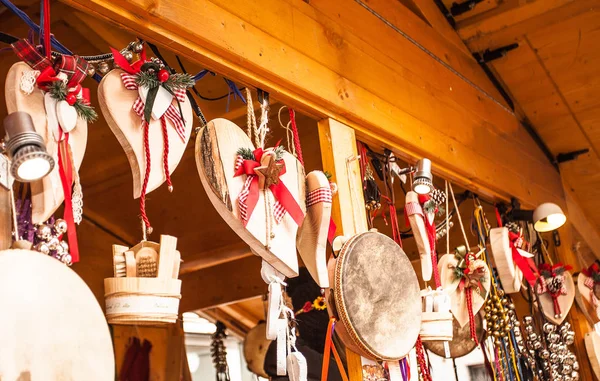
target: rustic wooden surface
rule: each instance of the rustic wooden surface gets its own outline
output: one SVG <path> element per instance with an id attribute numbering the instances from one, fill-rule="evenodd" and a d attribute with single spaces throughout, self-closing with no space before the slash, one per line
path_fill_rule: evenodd
<path id="1" fill-rule="evenodd" d="M 144 141 L 144 130 L 142 126 L 142 118 L 132 111 L 133 104 L 139 95 L 137 90 L 127 90 L 123 84 L 121 77 L 122 70 L 117 69 L 104 76 L 98 87 L 98 101 L 104 118 L 124 150 L 129 162 L 133 177 L 133 198 L 140 197 L 146 169 L 146 163 Z M 164 150 L 163 133 L 160 120 L 153 119 L 150 123 L 148 136 L 150 155 L 150 173 L 146 193 L 150 193 L 161 185 L 167 179 L 164 171 L 163 154 Z M 168 165 L 170 174 L 174 171 L 181 159 L 190 137 L 194 120 L 190 103 L 188 99 L 180 104 L 185 124 L 185 140 L 182 141 L 173 126 L 172 122 L 167 119 L 168 147 Z"/>
<path id="2" fill-rule="evenodd" d="M 13 224 L 11 199 L 10 192 L 1 186 L 0 187 L 0 250 L 5 250 L 10 248 L 12 243 L 12 238 Z"/>
<path id="3" fill-rule="evenodd" d="M 401 158 L 429 155 L 438 163 L 437 172 L 484 194 L 506 199 L 512 194 L 531 206 L 545 200 L 561 200 L 560 178 L 511 114 L 490 98 L 412 44 L 398 51 L 406 43 L 406 39 L 357 3 L 350 0 L 341 14 L 322 11 L 300 0 L 281 2 L 272 7 L 261 5 L 262 24 L 256 26 L 257 4 L 204 2 L 202 7 L 192 7 L 174 0 L 161 2 L 148 11 L 148 3 L 141 0 L 122 1 L 117 4 L 99 0 L 92 1 L 66 0 L 83 10 L 108 17 L 135 30 L 142 36 L 160 43 L 168 43 L 171 49 L 193 58 L 226 75 L 235 75 L 243 81 L 258 86 L 278 95 L 282 101 L 317 116 L 332 116 L 355 127 L 361 138 L 377 141 L 397 150 Z M 287 31 L 274 33 L 283 26 L 321 31 L 315 34 Z M 374 32 L 358 36 L 352 29 L 360 26 Z M 343 19 L 352 9 L 359 15 L 348 20 Z M 210 20 L 198 29 L 197 19 Z M 140 21 L 139 14 L 145 14 L 150 23 Z M 375 28 L 366 27 L 375 23 Z"/>
<path id="4" fill-rule="evenodd" d="M 364 200 L 358 162 L 355 133 L 353 129 L 332 119 L 323 119 L 318 123 L 319 133 L 319 139 L 323 169 L 332 175 L 330 181 L 335 182 L 338 187 L 337 195 L 333 198 L 332 211 L 332 217 L 336 225 L 336 236 L 342 235 L 350 236 L 367 231 L 366 212 L 364 206 Z M 350 381 L 362 381 L 362 361 L 360 356 L 349 349 L 346 349 L 347 370 Z M 328 266 L 333 266 L 333 263 L 328 263 Z M 329 262 L 333 262 L 332 256 Z"/>
<path id="5" fill-rule="evenodd" d="M 298 276 L 298 262 L 296 252 L 296 234 L 299 226 L 294 222 L 289 213 L 285 214 L 281 222 L 277 224 L 266 215 L 265 204 L 274 202 L 271 192 L 260 192 L 256 206 L 246 225 L 242 222 L 238 204 L 238 198 L 243 188 L 247 176 L 234 176 L 237 152 L 240 148 L 255 149 L 250 139 L 243 130 L 232 122 L 224 119 L 215 119 L 199 132 L 196 142 L 196 158 L 199 176 L 205 190 L 215 209 L 240 238 L 248 244 L 250 248 L 283 274 L 289 277 Z M 280 178 L 305 214 L 305 177 L 303 167 L 294 156 L 286 152 L 283 156 L 286 166 L 286 171 Z M 270 237 L 267 237 L 267 224 L 270 224 Z"/>

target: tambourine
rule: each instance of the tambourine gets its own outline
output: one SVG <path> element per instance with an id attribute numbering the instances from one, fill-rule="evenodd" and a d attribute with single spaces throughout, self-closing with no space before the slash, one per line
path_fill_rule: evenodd
<path id="1" fill-rule="evenodd" d="M 388 237 L 378 232 L 370 231 L 353 236 L 343 244 L 336 257 L 330 258 L 328 265 L 330 289 L 326 290 L 327 304 L 330 314 L 339 320 L 335 328 L 340 338 L 348 348 L 364 357 L 379 360 L 399 360 L 408 354 L 415 344 L 420 330 L 422 313 L 420 292 L 417 278 L 410 261 L 400 246 Z"/>
<path id="2" fill-rule="evenodd" d="M 441 357 L 446 357 L 446 352 L 444 344 L 447 343 L 449 351 L 449 358 L 456 358 L 464 356 L 472 352 L 478 345 L 471 339 L 470 332 L 470 326 L 468 325 L 461 327 L 457 320 L 453 319 L 452 323 L 453 329 L 453 340 L 448 342 L 440 341 L 423 341 L 423 344 L 426 349 Z M 477 313 L 475 316 L 475 323 L 476 331 L 479 342 L 483 342 L 485 334 L 481 316 Z"/>
<path id="3" fill-rule="evenodd" d="M 0 250 L 0 304 L 6 307 L 0 317 L 0 379 L 5 380 L 27 380 L 32 381 L 55 380 L 76 380 L 99 381 L 114 380 L 115 367 L 113 347 L 110 332 L 102 310 L 94 295 L 85 282 L 71 269 L 52 257 L 30 250 Z"/>

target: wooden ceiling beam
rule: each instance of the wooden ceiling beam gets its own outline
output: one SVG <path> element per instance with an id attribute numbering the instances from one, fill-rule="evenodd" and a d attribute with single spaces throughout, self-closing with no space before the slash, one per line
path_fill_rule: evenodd
<path id="1" fill-rule="evenodd" d="M 267 286 L 260 276 L 261 258 L 254 256 L 250 256 L 193 272 L 184 274 L 180 278 L 182 282 L 182 297 L 180 307 L 180 312 L 195 311 L 261 295 L 266 292 Z"/>
<path id="2" fill-rule="evenodd" d="M 473 191 L 505 200 L 515 196 L 528 206 L 547 200 L 562 200 L 562 189 L 559 176 L 520 128 L 515 118 L 490 99 L 413 44 L 399 52 L 398 45 L 409 41 L 355 1 L 343 0 L 344 10 L 351 9 L 356 18 L 339 20 L 348 13 L 325 11 L 328 1 L 315 0 L 308 4 L 300 0 L 269 1 L 269 7 L 246 1 L 200 1 L 195 5 L 178 1 L 122 0 L 117 2 L 104 0 L 63 0 L 89 13 L 104 17 L 135 30 L 136 34 L 166 46 L 170 49 L 224 75 L 264 89 L 288 105 L 321 117 L 332 117 L 356 129 L 358 138 L 374 140 L 410 160 L 422 156 L 430 157 L 438 174 L 466 185 Z M 362 28 L 369 33 L 357 34 L 353 31 L 368 23 L 377 23 L 374 28 Z M 421 39 L 439 35 L 430 29 L 414 37 Z M 468 73 L 469 69 L 453 62 L 455 70 Z M 444 49 L 458 49 L 445 41 Z M 257 23 L 255 14 L 260 14 L 262 23 Z M 307 28 L 317 32 L 306 33 Z"/>
<path id="3" fill-rule="evenodd" d="M 520 41 L 526 34 L 565 20 L 596 8 L 600 7 L 600 0 L 554 0 L 550 1 L 539 0 L 530 2 L 518 6 L 508 3 L 499 6 L 492 11 L 481 14 L 458 24 L 457 29 L 459 35 L 473 52 L 482 51 L 486 49 L 493 49 Z"/>
<path id="4" fill-rule="evenodd" d="M 180 273 L 181 275 L 205 269 L 209 267 L 216 266 L 228 262 L 235 261 L 255 255 L 250 250 L 247 244 L 241 242 L 236 244 L 235 244 L 213 250 L 193 254 L 185 256 L 184 262 L 181 266 Z"/>

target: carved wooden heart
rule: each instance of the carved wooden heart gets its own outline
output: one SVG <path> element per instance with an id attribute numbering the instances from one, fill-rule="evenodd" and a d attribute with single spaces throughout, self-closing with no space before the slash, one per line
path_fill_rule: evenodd
<path id="1" fill-rule="evenodd" d="M 597 379 L 600 379 L 600 335 L 595 331 L 586 333 L 584 341 L 586 350 L 593 372 Z"/>
<path id="2" fill-rule="evenodd" d="M 269 204 L 273 205 L 273 197 L 270 191 L 260 191 L 258 202 L 245 227 L 240 217 L 238 199 L 245 182 L 245 175 L 235 177 L 234 174 L 237 152 L 240 148 L 255 149 L 247 135 L 236 124 L 224 119 L 215 119 L 199 132 L 196 142 L 196 162 L 200 178 L 209 198 L 220 215 L 233 230 L 249 245 L 251 249 L 287 277 L 294 277 L 298 275 L 298 262 L 296 254 L 296 241 L 297 225 L 287 212 L 279 224 L 272 223 L 272 234 L 269 240 L 270 249 L 266 248 L 266 220 L 265 213 L 270 209 L 265 206 L 265 196 L 268 197 Z M 303 167 L 294 156 L 286 152 L 283 157 L 287 172 L 280 177 L 304 213 L 306 209 L 305 204 L 305 179 Z"/>
<path id="3" fill-rule="evenodd" d="M 538 295 L 544 315 L 551 322 L 559 326 L 563 322 L 571 308 L 575 298 L 575 285 L 571 274 L 567 270 L 563 274 L 565 278 L 564 280 L 564 284 L 566 288 L 566 295 L 558 295 L 558 302 L 561 313 L 559 317 L 555 313 L 553 301 L 551 295 L 547 293 L 540 294 Z"/>
<path id="4" fill-rule="evenodd" d="M 36 87 L 29 96 L 20 90 L 20 80 L 24 73 L 32 70 L 25 62 L 18 62 L 13 65 L 8 73 L 5 86 L 5 94 L 8 113 L 19 111 L 28 112 L 31 116 L 36 130 L 43 138 L 48 152 L 54 159 L 56 164 L 52 171 L 43 179 L 31 183 L 32 201 L 32 217 L 33 223 L 41 223 L 47 220 L 65 200 L 58 169 L 58 146 L 54 132 L 49 130 L 44 101 L 44 93 Z M 69 135 L 69 142 L 75 168 L 78 171 L 82 162 L 87 142 L 87 122 L 77 117 L 76 126 Z"/>
<path id="5" fill-rule="evenodd" d="M 144 144 L 144 132 L 142 126 L 142 119 L 133 111 L 132 107 L 139 95 L 138 91 L 126 89 L 121 79 L 122 70 L 116 69 L 105 75 L 99 85 L 98 92 L 100 107 L 109 126 L 126 153 L 133 175 L 133 198 L 140 198 L 146 167 Z M 166 179 L 163 167 L 163 133 L 160 120 L 151 120 L 149 130 L 150 159 L 151 165 L 146 194 L 160 186 Z M 173 172 L 179 163 L 189 140 L 193 124 L 193 117 L 192 110 L 189 100 L 180 103 L 185 123 L 185 141 L 180 138 L 170 120 L 166 119 L 169 145 L 168 162 L 169 173 Z"/>
<path id="6" fill-rule="evenodd" d="M 438 264 L 442 287 L 450 295 L 451 301 L 451 310 L 458 323 L 462 327 L 469 323 L 469 318 L 466 299 L 466 292 L 459 287 L 459 281 L 455 276 L 453 267 L 457 267 L 458 259 L 454 254 L 446 254 L 441 257 Z M 473 288 L 472 295 L 473 314 L 476 315 L 482 307 L 489 294 L 491 283 L 489 269 L 484 261 L 478 260 L 474 264 L 485 266 L 486 271 L 486 275 L 481 283 L 486 297 L 482 297 L 478 291 Z"/>
<path id="7" fill-rule="evenodd" d="M 504 290 L 507 293 L 518 293 L 521 289 L 523 274 L 514 261 L 512 255 L 512 249 L 509 237 L 509 230 L 505 227 L 504 227 L 490 229 L 490 244 L 491 252 L 495 262 L 497 271 Z"/>

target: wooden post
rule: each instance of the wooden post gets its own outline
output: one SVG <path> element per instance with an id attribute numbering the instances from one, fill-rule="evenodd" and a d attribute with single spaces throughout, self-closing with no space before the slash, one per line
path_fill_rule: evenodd
<path id="1" fill-rule="evenodd" d="M 10 198 L 10 192 L 6 189 L 0 185 L 0 250 L 10 249 L 12 242 L 11 236 L 12 228 L 12 208 Z"/>
<path id="2" fill-rule="evenodd" d="M 333 119 L 324 119 L 318 122 L 319 137 L 322 159 L 323 169 L 332 175 L 331 181 L 336 182 L 338 189 L 337 195 L 333 198 L 332 217 L 337 226 L 336 235 L 345 235 L 350 236 L 367 230 L 367 220 L 357 151 L 355 133 L 353 129 Z M 362 363 L 359 355 L 347 349 L 346 353 L 349 381 L 362 381 Z"/>

